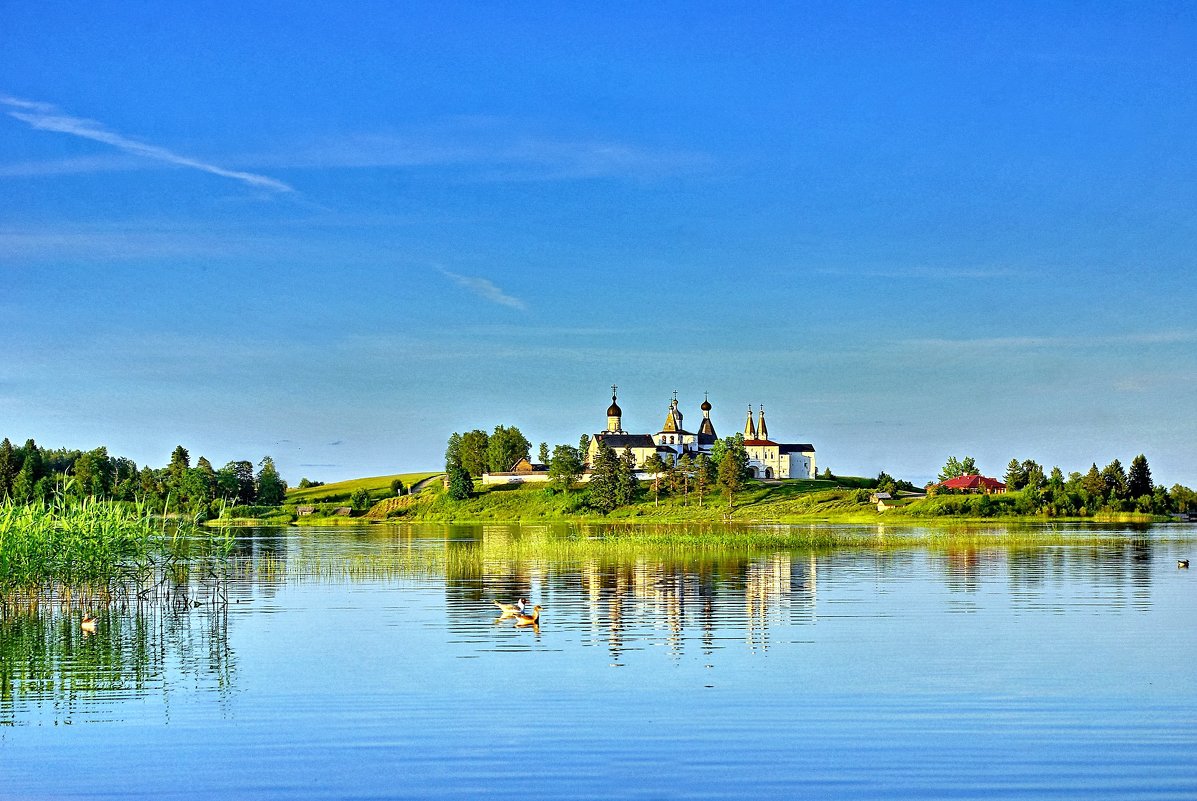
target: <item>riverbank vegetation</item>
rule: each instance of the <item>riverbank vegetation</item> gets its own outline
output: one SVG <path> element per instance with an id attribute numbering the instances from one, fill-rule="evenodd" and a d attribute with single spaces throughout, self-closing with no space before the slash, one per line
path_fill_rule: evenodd
<path id="1" fill-rule="evenodd" d="M 231 550 L 232 538 L 223 532 L 200 530 L 188 519 L 157 513 L 145 504 L 116 501 L 77 500 L 66 493 L 51 499 L 18 504 L 11 500 L 0 502 L 0 602 L 18 598 L 38 598 L 48 594 L 111 597 L 120 586 L 138 593 L 160 571 L 200 559 L 225 557 Z"/>

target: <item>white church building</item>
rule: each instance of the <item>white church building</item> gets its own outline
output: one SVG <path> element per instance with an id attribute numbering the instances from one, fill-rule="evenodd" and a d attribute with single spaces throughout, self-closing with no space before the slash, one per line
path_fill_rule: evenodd
<path id="1" fill-rule="evenodd" d="M 586 455 L 587 463 L 593 464 L 600 441 L 619 454 L 626 448 L 631 451 L 637 467 L 642 467 L 653 454 L 659 454 L 664 462 L 676 464 L 685 454 L 694 458 L 701 453 L 709 454 L 718 438 L 710 417 L 712 406 L 707 398 L 699 407 L 702 417 L 697 432 L 686 430 L 675 392 L 660 431 L 654 434 L 636 434 L 625 431 L 622 426 L 622 410 L 617 402 L 616 387 L 612 386 L 612 402 L 607 411 L 607 429 L 593 435 L 589 451 Z M 816 474 L 814 445 L 803 443 L 786 444 L 770 441 L 763 406 L 760 406 L 759 421 L 754 421 L 750 405 L 744 431 L 744 444 L 748 457 L 748 466 L 754 478 L 771 479 L 814 478 Z"/>

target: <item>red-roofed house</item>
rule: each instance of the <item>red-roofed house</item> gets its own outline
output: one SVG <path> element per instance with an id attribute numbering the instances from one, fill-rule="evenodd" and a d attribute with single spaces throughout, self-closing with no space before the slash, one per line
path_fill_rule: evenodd
<path id="1" fill-rule="evenodd" d="M 960 491 L 966 493 L 1005 493 L 1007 488 L 1005 484 L 995 479 L 978 475 L 962 475 L 937 484 L 939 489 Z"/>

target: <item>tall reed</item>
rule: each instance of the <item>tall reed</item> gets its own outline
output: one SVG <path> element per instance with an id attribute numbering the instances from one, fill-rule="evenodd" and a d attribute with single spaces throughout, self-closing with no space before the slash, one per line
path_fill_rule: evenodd
<path id="1" fill-rule="evenodd" d="M 40 501 L 29 504 L 0 503 L 0 596 L 34 595 L 52 586 L 66 589 L 101 586 L 116 581 L 128 581 L 144 575 L 154 567 L 199 556 L 221 555 L 231 550 L 231 538 L 221 532 L 198 533 L 193 523 L 155 514 L 143 504 L 129 504 L 89 499 L 78 501 L 61 496 L 49 501 Z"/>

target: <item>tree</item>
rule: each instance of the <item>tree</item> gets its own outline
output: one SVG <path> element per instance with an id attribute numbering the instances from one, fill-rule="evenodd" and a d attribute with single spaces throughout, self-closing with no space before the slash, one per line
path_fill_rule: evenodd
<path id="1" fill-rule="evenodd" d="M 232 503 L 240 505 L 248 505 L 253 504 L 256 498 L 256 488 L 252 463 L 248 461 L 229 461 L 217 474 L 217 483 L 221 496 Z"/>
<path id="2" fill-rule="evenodd" d="M 602 514 L 607 514 L 619 505 L 620 495 L 620 483 L 619 479 L 620 463 L 613 450 L 604 442 L 600 440 L 596 451 L 589 484 L 588 503 Z"/>
<path id="3" fill-rule="evenodd" d="M 1094 462 L 1087 473 L 1081 480 L 1082 487 L 1089 496 L 1100 503 L 1104 498 L 1105 487 L 1101 474 L 1098 470 Z"/>
<path id="4" fill-rule="evenodd" d="M 589 435 L 584 433 L 580 436 L 578 448 L 585 467 L 585 465 L 589 458 L 591 439 Z"/>
<path id="5" fill-rule="evenodd" d="M 506 427 L 499 425 L 494 428 L 487 445 L 487 464 L 490 473 L 509 471 L 520 458 L 530 458 L 531 444 L 516 426 Z"/>
<path id="6" fill-rule="evenodd" d="M 462 437 L 459 433 L 455 432 L 450 435 L 448 440 L 445 455 L 445 470 L 448 471 L 462 466 Z"/>
<path id="7" fill-rule="evenodd" d="M 77 491 L 81 497 L 107 497 L 111 492 L 113 480 L 113 472 L 112 465 L 108 457 L 106 447 L 103 446 L 92 451 L 81 453 L 75 461 L 74 470 Z"/>
<path id="8" fill-rule="evenodd" d="M 979 471 L 976 466 L 975 459 L 970 456 L 966 456 L 962 461 L 957 459 L 954 455 L 948 458 L 944 467 L 940 472 L 937 479 L 941 482 L 960 476 L 979 475 Z"/>
<path id="9" fill-rule="evenodd" d="M 731 442 L 728 446 L 718 466 L 717 475 L 718 482 L 726 494 L 728 499 L 729 510 L 734 509 L 734 495 L 744 486 L 748 473 L 748 461 L 747 454 L 742 444 Z"/>
<path id="10" fill-rule="evenodd" d="M 463 467 L 457 467 L 449 470 L 448 475 L 449 484 L 448 489 L 448 497 L 453 500 L 458 501 L 466 500 L 472 495 L 474 488 L 473 482 L 470 473 Z"/>
<path id="11" fill-rule="evenodd" d="M 371 503 L 368 491 L 363 487 L 359 487 L 351 493 L 350 500 L 351 508 L 356 511 L 365 511 L 370 508 Z"/>
<path id="12" fill-rule="evenodd" d="M 142 501 L 152 506 L 162 502 L 163 489 L 155 471 L 147 465 L 143 467 L 138 476 L 138 488 Z"/>
<path id="13" fill-rule="evenodd" d="M 1026 485 L 1027 477 L 1022 465 L 1017 459 L 1011 459 L 1008 465 L 1004 478 L 1008 491 L 1016 491 L 1021 489 Z"/>
<path id="14" fill-rule="evenodd" d="M 1168 491 L 1171 498 L 1171 502 L 1177 512 L 1188 512 L 1197 511 L 1197 492 L 1183 485 L 1176 483 Z"/>
<path id="15" fill-rule="evenodd" d="M 11 496 L 13 483 L 19 470 L 15 453 L 10 441 L 6 436 L 0 444 L 0 501 Z"/>
<path id="16" fill-rule="evenodd" d="M 644 462 L 644 468 L 652 477 L 652 488 L 654 492 L 654 505 L 659 505 L 660 477 L 662 473 L 666 471 L 666 466 L 659 453 L 654 453 Z"/>
<path id="17" fill-rule="evenodd" d="M 834 480 L 834 477 L 832 473 L 829 468 L 826 467 L 820 477 L 824 480 Z"/>
<path id="18" fill-rule="evenodd" d="M 264 456 L 260 462 L 255 484 L 256 500 L 260 505 L 275 506 L 281 505 L 285 499 L 287 484 L 278 473 L 270 456 Z"/>
<path id="19" fill-rule="evenodd" d="M 1116 458 L 1104 468 L 1101 473 L 1105 493 L 1110 500 L 1127 498 L 1127 476 L 1119 460 Z"/>
<path id="20" fill-rule="evenodd" d="M 398 496 L 402 495 L 405 487 L 404 483 L 401 479 L 395 478 L 390 483 L 390 489 L 393 495 Z"/>
<path id="21" fill-rule="evenodd" d="M 197 466 L 186 471 L 180 491 L 181 502 L 191 509 L 198 510 L 202 507 L 206 507 L 215 497 L 213 485 L 204 470 Z"/>
<path id="22" fill-rule="evenodd" d="M 1152 495 L 1154 486 L 1149 467 L 1145 455 L 1141 454 L 1133 458 L 1127 480 L 1128 496 L 1136 499 L 1146 495 Z"/>
<path id="23" fill-rule="evenodd" d="M 703 500 L 706 493 L 715 483 L 717 479 L 717 474 L 715 465 L 704 453 L 700 453 L 696 460 L 694 474 L 695 489 L 699 497 L 699 505 L 703 507 Z"/>
<path id="24" fill-rule="evenodd" d="M 581 455 L 576 448 L 566 445 L 559 445 L 554 448 L 549 464 L 549 476 L 551 481 L 558 485 L 567 493 L 580 478 L 583 472 L 583 463 Z"/>
<path id="25" fill-rule="evenodd" d="M 1051 471 L 1049 482 L 1050 485 L 1053 490 L 1061 490 L 1065 485 L 1065 480 L 1062 471 L 1058 466 L 1054 466 Z"/>
<path id="26" fill-rule="evenodd" d="M 214 500 L 217 496 L 216 477 L 216 473 L 210 461 L 205 457 L 201 456 L 198 460 L 195 469 L 203 476 L 206 486 L 204 494 L 208 501 Z"/>
<path id="27" fill-rule="evenodd" d="M 682 456 L 678 463 L 674 476 L 676 479 L 676 485 L 670 489 L 675 491 L 679 489 L 682 491 L 685 503 L 688 507 L 688 497 L 690 489 L 690 484 L 694 474 L 694 464 L 691 455 L 688 453 Z"/>
<path id="28" fill-rule="evenodd" d="M 896 480 L 883 470 L 879 474 L 876 480 L 876 488 L 877 492 L 889 493 L 891 496 L 896 494 L 898 488 Z"/>
<path id="29" fill-rule="evenodd" d="M 46 475 L 44 464 L 44 458 L 41 450 L 36 444 L 33 438 L 29 438 L 21 450 L 21 471 L 28 467 L 28 474 L 32 480 L 31 486 Z"/>
<path id="30" fill-rule="evenodd" d="M 36 500 L 37 484 L 33 463 L 26 459 L 13 482 L 11 497 L 16 504 L 26 504 Z"/>
<path id="31" fill-rule="evenodd" d="M 179 445 L 173 450 L 167 470 L 167 483 L 170 490 L 176 493 L 180 493 L 186 472 L 190 467 L 189 453 L 183 446 Z"/>
<path id="32" fill-rule="evenodd" d="M 468 472 L 471 477 L 480 477 L 487 469 L 487 453 L 489 442 L 489 436 L 483 430 L 475 429 L 465 433 L 461 436 L 460 455 L 460 466 Z"/>
<path id="33" fill-rule="evenodd" d="M 636 476 L 636 463 L 634 454 L 629 447 L 625 447 L 617 461 L 615 473 L 615 498 L 617 505 L 628 505 L 636 501 L 640 487 L 640 483 Z"/>
<path id="34" fill-rule="evenodd" d="M 547 465 L 550 461 L 550 452 L 547 442 L 541 442 L 538 451 L 538 463 Z"/>

